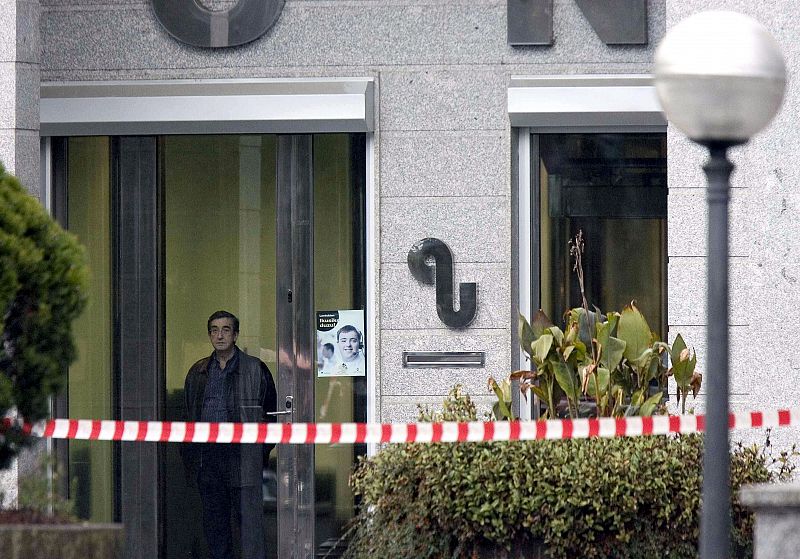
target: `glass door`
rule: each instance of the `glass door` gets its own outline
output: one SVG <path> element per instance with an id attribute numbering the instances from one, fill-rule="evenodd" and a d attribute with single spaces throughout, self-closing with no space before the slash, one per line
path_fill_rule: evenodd
<path id="1" fill-rule="evenodd" d="M 208 366 L 218 349 L 210 335 L 229 336 L 239 350 L 239 365 L 259 359 L 269 371 L 258 386 L 275 385 L 269 398 L 276 411 L 268 417 L 278 422 L 346 422 L 366 420 L 366 371 L 364 210 L 365 136 L 329 133 L 324 135 L 197 135 L 54 138 L 54 197 L 59 218 L 85 243 L 92 273 L 87 314 L 75 325 L 80 358 L 69 370 L 68 398 L 61 398 L 58 414 L 81 419 L 252 421 L 263 417 L 262 393 L 239 393 L 233 412 L 224 400 L 227 359 L 216 359 L 215 371 Z M 59 446 L 70 483 L 63 488 L 75 498 L 81 518 L 126 524 L 126 553 L 130 558 L 203 559 L 224 553 L 228 545 L 236 558 L 286 558 L 311 558 L 336 546 L 355 507 L 348 481 L 356 456 L 365 452 L 363 445 L 313 446 L 283 445 L 265 455 L 261 446 L 205 445 L 193 449 L 172 444 L 72 442 Z M 339 328 L 317 336 L 317 315 L 332 311 L 360 317 L 338 340 Z M 218 310 L 235 315 L 236 323 L 226 316 L 210 320 Z M 203 370 L 202 391 L 197 369 Z"/>
<path id="2" fill-rule="evenodd" d="M 276 411 L 270 416 L 280 422 L 314 422 L 322 407 L 322 421 L 365 421 L 366 378 L 319 378 L 315 319 L 319 308 L 364 309 L 363 238 L 363 138 L 346 135 L 207 136 L 168 136 L 158 139 L 164 198 L 166 333 L 166 419 L 187 419 L 187 396 L 192 390 L 188 372 L 199 359 L 213 356 L 206 323 L 214 311 L 227 310 L 239 318 L 237 345 L 241 351 L 266 363 L 276 387 Z M 259 511 L 246 501 L 247 488 L 229 493 L 231 518 L 210 504 L 212 489 L 204 488 L 201 476 L 189 471 L 178 447 L 166 446 L 163 455 L 164 558 L 211 558 L 216 539 L 213 522 L 230 521 L 234 557 L 251 557 L 253 524 L 246 519 L 258 513 L 267 557 L 313 558 L 318 547 L 333 545 L 353 511 L 353 499 L 347 483 L 356 454 L 364 451 L 350 446 L 326 449 L 297 445 L 282 445 L 272 451 L 266 461 L 259 489 Z M 207 449 L 200 449 L 201 459 L 214 460 Z M 221 475 L 238 475 L 222 467 Z M 232 468 L 244 468 L 244 458 Z"/>

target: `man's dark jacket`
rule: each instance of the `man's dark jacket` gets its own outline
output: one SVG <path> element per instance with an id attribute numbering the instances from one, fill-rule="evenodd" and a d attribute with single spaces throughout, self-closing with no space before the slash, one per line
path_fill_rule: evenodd
<path id="1" fill-rule="evenodd" d="M 236 347 L 239 357 L 238 369 L 227 371 L 224 377 L 224 388 L 228 419 L 232 422 L 273 422 L 275 417 L 265 414 L 276 411 L 276 389 L 269 369 L 262 361 L 241 351 Z M 262 471 L 270 451 L 275 445 L 249 444 L 232 444 L 230 455 L 231 486 L 260 486 L 262 482 Z M 185 401 L 187 420 L 194 422 L 201 421 L 205 390 L 208 377 L 208 367 L 213 355 L 197 361 L 190 369 L 185 380 Z M 201 443 L 188 443 L 182 447 L 181 452 L 185 466 L 194 480 L 202 462 Z"/>

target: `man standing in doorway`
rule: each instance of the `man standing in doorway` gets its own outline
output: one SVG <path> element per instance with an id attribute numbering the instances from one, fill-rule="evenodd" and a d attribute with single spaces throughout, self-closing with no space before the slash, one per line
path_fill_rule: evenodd
<path id="1" fill-rule="evenodd" d="M 241 537 L 242 559 L 265 559 L 265 549 L 262 512 L 262 472 L 272 445 L 246 444 L 195 444 L 184 446 L 183 456 L 187 471 L 197 482 L 203 509 L 203 527 L 211 559 L 234 559 L 232 519 L 238 524 Z M 239 332 L 239 319 L 228 311 L 217 311 L 210 316 L 207 323 L 209 339 L 214 349 L 211 355 L 198 361 L 190 368 L 185 381 L 185 402 L 188 421 L 209 422 L 264 422 L 274 420 L 274 416 L 266 415 L 276 409 L 276 389 L 269 369 L 262 361 L 243 352 L 235 345 Z"/>

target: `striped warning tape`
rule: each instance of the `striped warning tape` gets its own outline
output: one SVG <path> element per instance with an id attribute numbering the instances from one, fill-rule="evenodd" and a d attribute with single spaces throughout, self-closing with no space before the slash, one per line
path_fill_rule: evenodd
<path id="1" fill-rule="evenodd" d="M 162 442 L 295 444 L 475 442 L 524 440 L 605 438 L 704 432 L 705 416 L 701 415 L 665 416 L 533 421 L 459 422 L 395 424 L 336 423 L 225 423 L 54 419 L 34 425 L 23 425 L 23 430 L 36 436 L 59 439 L 141 441 Z M 800 408 L 794 409 L 732 413 L 729 417 L 729 428 L 736 429 L 800 426 Z M 5 420 L 5 427 L 9 428 L 12 422 Z"/>

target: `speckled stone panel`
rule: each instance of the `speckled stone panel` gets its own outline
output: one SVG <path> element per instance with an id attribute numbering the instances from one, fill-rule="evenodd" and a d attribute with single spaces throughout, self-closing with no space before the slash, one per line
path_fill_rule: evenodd
<path id="1" fill-rule="evenodd" d="M 497 196 L 493 197 L 439 197 L 387 198 L 382 200 L 381 211 L 381 230 L 382 262 L 407 263 L 407 253 L 415 243 L 427 237 L 439 238 L 450 247 L 455 262 L 491 263 L 510 262 L 510 201 L 508 197 Z"/>
<path id="2" fill-rule="evenodd" d="M 381 414 L 380 421 L 386 423 L 412 423 L 418 420 L 420 407 L 433 411 L 440 411 L 444 400 L 443 396 L 409 397 L 402 396 L 396 397 L 389 397 L 384 398 Z M 487 419 L 495 400 L 490 396 L 477 397 L 470 395 L 476 405 L 478 420 Z"/>
<path id="3" fill-rule="evenodd" d="M 444 395 L 456 384 L 462 384 L 469 395 L 478 396 L 487 394 L 487 382 L 489 377 L 502 378 L 509 374 L 510 352 L 510 330 L 490 329 L 472 329 L 463 331 L 449 330 L 384 330 L 383 335 L 383 349 L 381 353 L 381 392 L 382 396 L 399 395 L 413 396 Z M 428 369 L 402 368 L 402 354 L 406 351 L 485 351 L 486 364 L 484 368 L 432 368 Z"/>
<path id="4" fill-rule="evenodd" d="M 420 283 L 413 277 L 406 263 L 385 263 L 381 269 L 380 291 L 385 294 L 381 302 L 380 313 L 383 329 L 440 329 L 448 327 L 439 319 L 436 310 L 435 286 Z M 505 264 L 486 264 L 456 263 L 454 267 L 454 292 L 457 300 L 460 282 L 473 282 L 477 284 L 477 310 L 475 318 L 468 328 L 508 328 L 510 292 L 510 274 Z"/>
<path id="5" fill-rule="evenodd" d="M 17 64 L 14 62 L 4 62 L 0 64 L 0 128 L 14 128 L 16 125 L 16 76 Z"/>
<path id="6" fill-rule="evenodd" d="M 13 169 L 16 162 L 16 149 L 15 145 L 16 141 L 16 133 L 14 129 L 0 129 L 0 161 L 6 169 Z"/>
<path id="7" fill-rule="evenodd" d="M 15 165 L 14 172 L 28 192 L 35 197 L 40 198 L 40 176 L 41 172 L 40 165 L 40 139 L 38 130 L 29 130 L 17 129 L 15 133 Z"/>
<path id="8" fill-rule="evenodd" d="M 0 62 L 4 62 L 15 61 L 16 53 L 16 34 L 14 31 L 16 28 L 16 2 L 13 0 L 0 0 L 0 27 L 3 31 L 0 35 Z"/>
<path id="9" fill-rule="evenodd" d="M 509 78 L 495 67 L 451 67 L 446 69 L 430 68 L 385 71 L 381 73 L 381 126 L 383 130 L 506 130 L 509 126 L 506 103 Z"/>
<path id="10" fill-rule="evenodd" d="M 764 24 L 778 41 L 787 63 L 788 83 L 782 111 L 768 128 L 745 145 L 731 150 L 731 160 L 737 165 L 731 180 L 734 190 L 730 213 L 731 229 L 731 253 L 745 258 L 734 258 L 731 268 L 731 323 L 749 325 L 731 327 L 730 401 L 732 409 L 740 410 L 788 408 L 800 405 L 795 387 L 800 376 L 800 360 L 794 351 L 786 351 L 787 341 L 797 338 L 800 331 L 800 227 L 800 161 L 797 148 L 800 143 L 797 116 L 800 112 L 800 85 L 796 79 L 800 65 L 800 23 L 796 16 L 796 3 L 792 0 L 766 0 L 762 2 L 743 0 L 670 0 L 667 5 L 668 26 L 672 26 L 690 14 L 709 9 L 732 10 L 750 15 Z M 705 225 L 696 226 L 692 221 L 704 218 L 705 212 L 693 209 L 692 199 L 703 200 L 706 181 L 701 169 L 708 153 L 671 129 L 668 137 L 669 187 L 695 187 L 697 194 L 670 191 L 669 236 L 670 272 L 669 294 L 671 323 L 675 324 L 687 318 L 705 324 L 705 273 L 694 274 L 679 255 L 687 253 L 702 254 L 705 250 Z M 775 429 L 770 436 L 773 452 L 786 449 L 798 439 L 798 429 Z M 731 439 L 764 445 L 765 438 L 763 429 L 734 432 Z M 682 300 L 691 300 L 696 312 L 690 312 Z M 671 330 L 681 331 L 690 329 L 683 326 L 671 326 Z M 695 243 L 691 242 L 700 232 L 704 240 Z M 696 329 L 698 334 L 706 329 L 702 326 Z"/>
<path id="11" fill-rule="evenodd" d="M 510 195 L 510 185 L 508 179 L 510 170 L 508 136 L 504 131 L 494 130 L 456 131 L 383 131 L 381 135 L 381 197 L 442 196 L 475 196 Z"/>
<path id="12" fill-rule="evenodd" d="M 16 68 L 15 91 L 15 126 L 20 129 L 33 130 L 38 131 L 39 127 L 40 69 L 39 64 L 21 63 L 17 63 Z"/>
<path id="13" fill-rule="evenodd" d="M 664 17 L 663 1 L 652 1 L 650 10 L 651 42 L 647 47 L 606 47 L 591 29 L 573 0 L 557 0 L 554 12 L 555 44 L 547 48 L 511 48 L 506 43 L 506 4 L 498 1 L 430 2 L 288 1 L 276 25 L 261 38 L 248 45 L 226 53 L 188 47 L 169 40 L 157 21 L 148 3 L 109 2 L 99 3 L 92 0 L 72 3 L 47 3 L 43 14 L 44 60 L 48 70 L 58 68 L 183 68 L 228 65 L 233 68 L 247 66 L 341 65 L 343 60 L 352 65 L 450 65 L 529 62 L 535 64 L 574 63 L 581 60 L 602 63 L 649 63 L 656 40 L 662 34 Z"/>
<path id="14" fill-rule="evenodd" d="M 17 0 L 16 5 L 16 61 L 28 63 L 39 64 L 41 51 L 40 28 L 40 6 L 38 0 Z M 1 29 L 7 29 L 5 26 Z"/>
<path id="15" fill-rule="evenodd" d="M 706 189 L 694 188 L 671 188 L 668 197 L 668 255 L 673 256 L 705 256 L 707 252 L 707 224 L 708 208 L 706 198 Z M 749 256 L 753 242 L 753 219 L 735 219 L 730 222 L 730 256 Z M 750 188 L 732 188 L 730 210 L 732 216 L 752 216 L 754 201 Z"/>
<path id="16" fill-rule="evenodd" d="M 706 273 L 707 261 L 705 257 L 671 257 L 668 274 L 669 295 L 668 308 L 669 321 L 671 325 L 704 325 L 706 318 Z M 750 317 L 746 309 L 752 288 L 749 262 L 747 258 L 731 258 L 729 267 L 730 299 L 730 325 L 749 325 Z"/>

